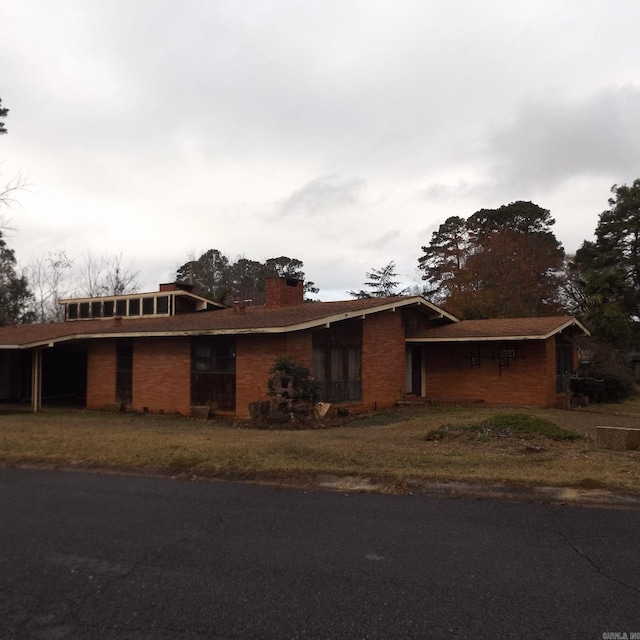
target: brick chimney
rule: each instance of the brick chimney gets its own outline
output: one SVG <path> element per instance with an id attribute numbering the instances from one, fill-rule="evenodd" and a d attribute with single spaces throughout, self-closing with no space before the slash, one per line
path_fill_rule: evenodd
<path id="1" fill-rule="evenodd" d="M 265 285 L 265 295 L 266 307 L 271 308 L 278 308 L 298 305 L 303 303 L 303 281 L 293 278 L 279 277 L 277 278 L 267 278 Z"/>
<path id="2" fill-rule="evenodd" d="M 194 291 L 196 285 L 184 282 L 177 281 L 170 283 L 164 283 L 159 285 L 159 291 L 171 291 L 182 290 L 190 292 Z"/>

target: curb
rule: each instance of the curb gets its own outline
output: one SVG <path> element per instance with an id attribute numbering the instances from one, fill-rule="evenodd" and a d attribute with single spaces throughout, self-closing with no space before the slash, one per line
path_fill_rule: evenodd
<path id="1" fill-rule="evenodd" d="M 452 481 L 444 482 L 427 482 L 417 479 L 410 479 L 398 485 L 392 485 L 367 478 L 330 476 L 317 476 L 317 487 L 339 491 L 406 494 L 404 495 L 428 495 L 453 498 L 506 500 L 510 501 L 567 504 L 586 506 L 604 506 L 626 508 L 640 508 L 640 494 L 629 492 L 619 492 L 602 489 L 585 489 L 565 487 L 553 487 L 545 486 L 535 487 L 500 484 L 485 485 Z"/>
<path id="2" fill-rule="evenodd" d="M 409 478 L 405 481 L 383 480 L 357 476 L 318 475 L 313 477 L 284 479 L 266 474 L 227 474 L 216 476 L 200 476 L 196 474 L 173 474 L 131 468 L 91 467 L 36 463 L 9 464 L 0 460 L 0 468 L 13 468 L 114 475 L 123 475 L 160 478 L 182 481 L 211 482 L 230 482 L 277 487 L 284 489 L 323 490 L 351 493 L 370 493 L 413 496 L 418 495 L 462 499 L 495 500 L 581 506 L 640 509 L 640 493 L 599 489 L 586 489 L 566 487 L 534 486 L 523 486 L 503 484 L 477 484 L 454 481 L 435 482 Z"/>

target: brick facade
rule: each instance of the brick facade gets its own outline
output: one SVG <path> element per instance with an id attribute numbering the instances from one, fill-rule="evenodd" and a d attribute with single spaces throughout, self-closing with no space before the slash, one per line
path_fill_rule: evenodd
<path id="1" fill-rule="evenodd" d="M 385 311 L 367 316 L 363 321 L 362 370 L 362 402 L 365 409 L 370 410 L 392 407 L 402 398 L 405 386 L 405 338 L 402 311 Z"/>
<path id="2" fill-rule="evenodd" d="M 424 343 L 421 348 L 422 358 L 422 385 L 425 397 L 436 400 L 481 400 L 490 404 L 554 407 L 557 403 L 555 337 L 544 340 L 525 341 Z M 191 337 L 140 337 L 133 340 L 132 410 L 191 414 Z M 362 324 L 361 372 L 362 400 L 356 403 L 369 411 L 393 406 L 404 397 L 407 371 L 404 312 L 388 310 L 370 314 L 358 321 Z M 236 417 L 249 418 L 248 403 L 267 399 L 269 370 L 278 356 L 289 357 L 313 369 L 313 329 L 285 333 L 236 335 Z M 100 408 L 115 401 L 116 371 L 116 339 L 91 341 L 87 351 L 87 407 Z M 500 364 L 501 348 L 515 351 L 506 364 Z"/>
<path id="3" fill-rule="evenodd" d="M 133 348 L 132 395 L 131 409 L 135 411 L 143 411 L 190 414 L 190 383 L 191 361 L 190 338 L 148 338 L 135 340 Z M 87 351 L 87 408 L 101 408 L 116 401 L 116 340 L 106 340 L 92 343 Z"/>
<path id="4" fill-rule="evenodd" d="M 249 403 L 268 399 L 268 389 L 267 385 L 270 369 L 278 356 L 289 357 L 312 369 L 312 331 L 301 331 L 288 334 L 262 335 L 245 335 L 237 337 L 236 346 L 236 417 L 249 417 Z"/>
<path id="5" fill-rule="evenodd" d="M 550 407 L 556 405 L 555 348 L 555 339 L 551 337 L 545 341 L 519 341 L 500 343 L 437 343 L 425 345 L 423 352 L 425 397 L 436 400 L 480 400 L 492 404 Z M 508 366 L 500 365 L 500 349 L 515 349 L 515 358 L 509 358 Z M 472 357 L 477 358 L 472 367 Z"/>
<path id="6" fill-rule="evenodd" d="M 132 409 L 139 411 L 146 410 L 154 412 L 178 413 L 189 415 L 191 411 L 190 391 L 191 383 L 191 338 L 151 338 L 139 339 L 134 342 L 133 354 Z"/>
<path id="7" fill-rule="evenodd" d="M 87 351 L 87 397 L 86 402 L 87 408 L 102 408 L 107 404 L 115 402 L 116 368 L 116 353 L 115 340 L 105 340 L 103 341 L 95 341 L 90 344 Z"/>

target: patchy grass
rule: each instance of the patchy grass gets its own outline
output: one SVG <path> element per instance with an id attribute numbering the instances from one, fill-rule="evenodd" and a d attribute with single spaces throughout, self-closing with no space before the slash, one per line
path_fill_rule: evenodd
<path id="1" fill-rule="evenodd" d="M 640 490 L 640 452 L 599 451 L 588 437 L 568 436 L 565 428 L 584 423 L 593 414 L 555 410 L 509 411 L 475 407 L 469 408 L 409 407 L 355 419 L 341 427 L 312 430 L 254 430 L 237 423 L 222 421 L 198 421 L 179 417 L 78 411 L 46 411 L 38 414 L 20 413 L 0 415 L 0 460 L 10 464 L 43 464 L 55 467 L 102 468 L 163 473 L 173 475 L 244 479 L 260 478 L 305 481 L 322 474 L 363 476 L 397 485 L 414 481 L 459 481 Z M 604 424 L 602 413 L 594 418 Z M 447 438 L 455 430 L 462 435 Z"/>
<path id="2" fill-rule="evenodd" d="M 498 413 L 478 422 L 467 424 L 459 424 L 445 425 L 428 433 L 424 439 L 428 441 L 461 437 L 467 439 L 488 442 L 498 438 L 508 438 L 513 437 L 528 440 L 541 438 L 559 441 L 566 440 L 575 440 L 585 438 L 580 433 L 559 427 L 549 420 L 538 416 L 524 413 Z"/>

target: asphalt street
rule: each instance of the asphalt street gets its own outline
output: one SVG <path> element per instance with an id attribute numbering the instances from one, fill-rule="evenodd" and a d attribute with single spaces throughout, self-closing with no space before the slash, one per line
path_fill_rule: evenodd
<path id="1" fill-rule="evenodd" d="M 219 482 L 191 482 L 157 478 L 0 468 L 0 638 L 5 639 L 292 639 L 514 638 L 567 639 L 640 638 L 640 511 L 495 501 L 292 490 Z"/>

